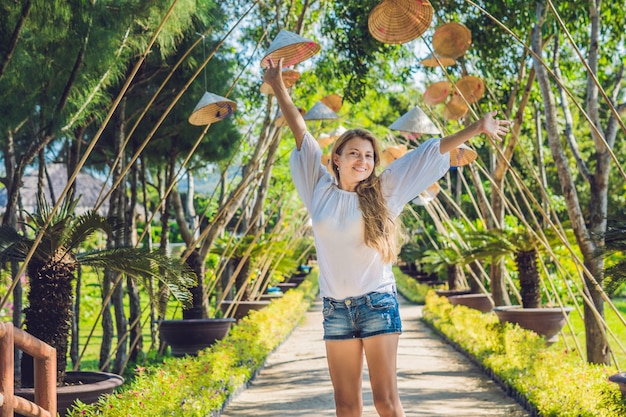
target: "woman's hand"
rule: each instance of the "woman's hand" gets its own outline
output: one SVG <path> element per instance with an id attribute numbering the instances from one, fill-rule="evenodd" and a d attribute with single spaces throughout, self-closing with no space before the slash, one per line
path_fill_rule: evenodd
<path id="1" fill-rule="evenodd" d="M 481 120 L 482 124 L 481 128 L 482 132 L 495 139 L 502 141 L 511 128 L 513 121 L 496 119 L 495 118 L 497 111 L 493 111 L 485 114 Z"/>
<path id="2" fill-rule="evenodd" d="M 263 75 L 263 81 L 271 86 L 273 90 L 281 88 L 286 89 L 282 77 L 282 70 L 283 58 L 279 58 L 278 65 L 275 65 L 274 61 L 268 58 L 269 67 L 265 71 Z"/>

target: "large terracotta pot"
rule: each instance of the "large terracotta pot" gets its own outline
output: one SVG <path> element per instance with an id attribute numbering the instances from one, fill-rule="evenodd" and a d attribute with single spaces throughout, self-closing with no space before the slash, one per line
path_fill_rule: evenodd
<path id="1" fill-rule="evenodd" d="M 507 322 L 516 323 L 526 329 L 531 330 L 545 337 L 547 343 L 553 343 L 558 340 L 558 335 L 565 324 L 567 315 L 574 309 L 571 307 L 566 307 L 562 308 L 558 307 L 524 308 L 517 306 L 502 306 L 494 307 L 493 311 L 497 314 L 500 322 Z"/>
<path id="2" fill-rule="evenodd" d="M 464 294 L 460 295 L 448 296 L 449 302 L 454 305 L 463 305 L 470 308 L 480 311 L 483 313 L 491 312 L 494 306 L 491 296 L 488 294 Z"/>
<path id="3" fill-rule="evenodd" d="M 225 313 L 230 309 L 232 304 L 235 306 L 231 309 L 231 316 L 238 320 L 246 316 L 250 311 L 255 310 L 259 310 L 269 305 L 270 301 L 265 300 L 261 301 L 234 301 L 224 300 L 220 305 L 221 310 Z"/>
<path id="4" fill-rule="evenodd" d="M 210 346 L 227 335 L 231 326 L 236 320 L 232 318 L 208 318 L 204 319 L 166 320 L 161 321 L 159 329 L 160 335 L 164 342 L 170 346 L 172 356 L 181 357 L 187 355 L 195 355 L 201 350 Z"/>
<path id="5" fill-rule="evenodd" d="M 65 381 L 68 385 L 57 387 L 57 409 L 59 416 L 63 417 L 72 406 L 77 399 L 87 404 L 95 403 L 103 394 L 110 394 L 125 381 L 121 376 L 115 374 L 102 372 L 76 371 L 71 371 L 67 373 Z M 34 402 L 34 388 L 16 388 L 15 395 L 25 398 L 30 401 Z M 21 414 L 15 413 L 15 417 L 23 417 Z"/>

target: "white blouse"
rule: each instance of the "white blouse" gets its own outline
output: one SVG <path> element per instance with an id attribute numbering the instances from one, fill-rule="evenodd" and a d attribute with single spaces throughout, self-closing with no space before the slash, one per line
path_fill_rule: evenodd
<path id="1" fill-rule="evenodd" d="M 321 296 L 340 300 L 376 291 L 381 292 L 391 292 L 395 283 L 391 263 L 384 263 L 379 252 L 364 243 L 364 225 L 356 193 L 340 190 L 334 177 L 321 163 L 322 152 L 316 140 L 307 131 L 300 150 L 296 149 L 291 153 L 290 164 L 294 184 L 311 218 L 318 260 L 320 292 Z M 401 213 L 405 204 L 412 200 L 446 173 L 450 166 L 449 153 L 440 154 L 439 139 L 431 139 L 388 165 L 381 174 L 383 195 L 391 215 L 395 218 Z"/>

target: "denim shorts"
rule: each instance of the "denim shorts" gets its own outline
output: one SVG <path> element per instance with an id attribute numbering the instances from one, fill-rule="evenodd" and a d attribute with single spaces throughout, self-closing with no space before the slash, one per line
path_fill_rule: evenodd
<path id="1" fill-rule="evenodd" d="M 342 340 L 358 338 L 365 338 L 383 334 L 393 333 L 400 334 L 402 330 L 397 298 L 395 293 L 372 292 L 359 297 L 351 297 L 341 300 L 337 300 L 327 297 L 323 297 L 324 340 Z"/>

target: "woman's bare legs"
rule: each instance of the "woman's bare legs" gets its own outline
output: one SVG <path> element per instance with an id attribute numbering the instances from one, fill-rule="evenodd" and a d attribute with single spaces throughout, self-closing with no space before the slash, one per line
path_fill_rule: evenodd
<path id="1" fill-rule="evenodd" d="M 326 346 L 327 358 L 331 380 L 333 385 L 336 408 L 336 415 L 339 417 L 361 417 L 363 408 L 362 399 L 363 346 L 361 339 L 352 339 L 348 340 L 326 341 Z"/>
<path id="2" fill-rule="evenodd" d="M 334 389 L 336 408 L 336 416 L 341 417 L 361 417 L 363 409 L 362 395 L 363 350 L 367 360 L 375 407 L 380 417 L 404 417 L 405 415 L 399 398 L 397 386 L 397 353 L 399 334 L 386 334 L 363 339 L 355 339 L 326 342 L 327 357 L 331 379 Z"/>
<path id="3" fill-rule="evenodd" d="M 405 417 L 398 393 L 397 382 L 397 354 L 399 334 L 384 334 L 368 338 L 362 340 L 369 371 L 369 375 L 373 394 L 374 404 L 379 416 L 384 417 Z"/>

